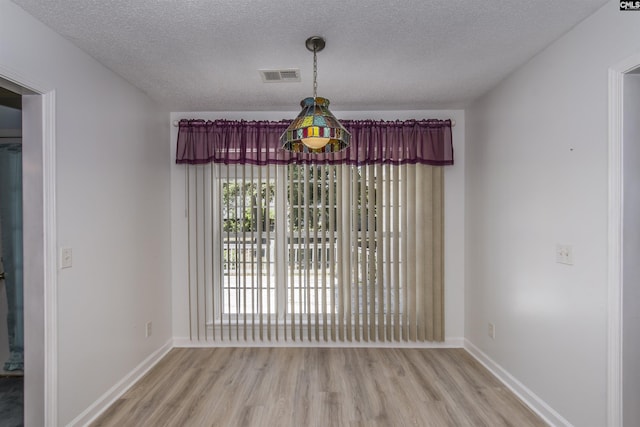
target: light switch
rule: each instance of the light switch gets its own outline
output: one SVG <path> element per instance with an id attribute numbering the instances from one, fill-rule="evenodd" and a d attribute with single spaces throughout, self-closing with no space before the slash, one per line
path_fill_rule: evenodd
<path id="1" fill-rule="evenodd" d="M 60 253 L 60 268 L 68 268 L 72 267 L 72 249 L 70 248 L 61 248 Z"/>

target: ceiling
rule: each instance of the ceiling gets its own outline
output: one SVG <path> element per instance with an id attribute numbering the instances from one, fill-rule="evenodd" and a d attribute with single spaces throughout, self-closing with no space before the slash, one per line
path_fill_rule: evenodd
<path id="1" fill-rule="evenodd" d="M 299 100 L 312 94 L 312 55 L 303 44 L 309 36 L 320 35 L 326 39 L 326 48 L 318 54 L 318 95 L 330 99 L 333 110 L 395 110 L 463 108 L 537 53 L 607 2 L 603 0 L 533 0 L 525 1 L 481 0 L 292 0 L 12 0 L 18 5 L 133 84 L 171 111 L 260 111 L 297 110 Z M 301 81 L 294 83 L 263 83 L 258 69 L 300 68 Z"/>

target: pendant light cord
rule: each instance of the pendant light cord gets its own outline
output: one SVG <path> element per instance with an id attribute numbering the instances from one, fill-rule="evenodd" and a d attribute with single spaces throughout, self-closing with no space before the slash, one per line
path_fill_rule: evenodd
<path id="1" fill-rule="evenodd" d="M 317 58 L 316 54 L 317 48 L 314 43 L 313 56 L 313 94 L 314 102 L 317 96 Z"/>

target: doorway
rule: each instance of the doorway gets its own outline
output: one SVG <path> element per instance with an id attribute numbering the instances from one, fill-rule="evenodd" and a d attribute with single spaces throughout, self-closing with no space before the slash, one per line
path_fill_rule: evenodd
<path id="1" fill-rule="evenodd" d="M 22 426 L 24 409 L 24 334 L 23 271 L 22 172 L 22 95 L 0 87 L 0 416 L 5 426 Z"/>
<path id="2" fill-rule="evenodd" d="M 638 310 L 640 310 L 640 283 L 638 279 L 640 251 L 640 127 L 640 52 L 612 66 L 609 70 L 609 152 L 608 160 L 609 178 L 608 229 L 608 337 L 607 398 L 607 425 L 613 427 L 628 425 L 640 425 L 640 409 L 637 404 L 640 399 L 640 367 L 636 364 L 640 355 L 640 330 Z"/>
<path id="3" fill-rule="evenodd" d="M 57 308 L 56 300 L 57 290 L 56 262 L 55 171 L 55 91 L 34 83 L 28 76 L 0 67 L 0 87 L 21 95 L 22 111 L 22 194 L 23 254 L 29 254 L 23 258 L 23 292 L 25 304 L 24 329 L 24 401 L 23 418 L 25 427 L 55 427 L 57 423 Z"/>

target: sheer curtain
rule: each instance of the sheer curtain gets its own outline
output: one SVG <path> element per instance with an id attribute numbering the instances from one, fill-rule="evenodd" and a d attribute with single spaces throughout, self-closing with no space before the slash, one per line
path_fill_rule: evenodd
<path id="1" fill-rule="evenodd" d="M 221 122 L 221 129 L 211 122 L 182 122 L 179 135 L 177 163 L 186 163 L 187 257 L 189 266 L 184 288 L 189 293 L 190 333 L 192 340 L 343 341 L 440 341 L 444 340 L 443 261 L 443 165 L 453 163 L 449 121 L 371 122 L 345 122 L 354 137 L 351 148 L 331 157 L 303 154 L 297 157 L 278 149 L 278 137 L 287 124 L 268 122 Z"/>

